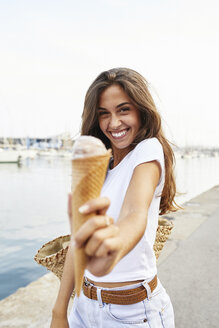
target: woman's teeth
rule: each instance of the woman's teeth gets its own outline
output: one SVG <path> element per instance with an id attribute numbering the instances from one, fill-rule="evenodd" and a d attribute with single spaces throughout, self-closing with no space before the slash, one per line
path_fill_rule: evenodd
<path id="1" fill-rule="evenodd" d="M 118 138 L 124 136 L 127 132 L 127 130 L 123 130 L 123 131 L 116 133 L 111 132 L 112 136 L 116 138 Z"/>

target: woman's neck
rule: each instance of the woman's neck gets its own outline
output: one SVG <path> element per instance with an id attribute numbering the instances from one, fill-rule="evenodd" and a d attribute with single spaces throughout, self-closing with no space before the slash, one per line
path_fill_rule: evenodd
<path id="1" fill-rule="evenodd" d="M 112 168 L 116 167 L 122 160 L 130 151 L 132 149 L 127 148 L 123 149 L 118 149 L 114 147 L 112 147 L 113 159 L 113 161 Z"/>

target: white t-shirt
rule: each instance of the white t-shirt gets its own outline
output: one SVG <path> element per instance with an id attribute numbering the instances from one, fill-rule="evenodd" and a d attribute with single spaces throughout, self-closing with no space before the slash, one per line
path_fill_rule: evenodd
<path id="1" fill-rule="evenodd" d="M 153 249 L 158 221 L 160 201 L 162 191 L 165 179 L 165 172 L 163 148 L 157 138 L 149 138 L 151 139 L 146 139 L 139 143 L 133 150 L 128 153 L 116 167 L 112 169 L 108 169 L 107 175 L 101 192 L 101 196 L 105 196 L 109 198 L 111 202 L 107 214 L 113 218 L 115 222 L 118 220 L 121 208 L 134 170 L 139 164 L 155 160 L 159 162 L 161 169 L 161 175 L 160 180 L 157 186 L 151 203 L 149 208 L 147 226 L 143 236 L 136 246 L 124 257 L 120 261 L 109 274 L 101 277 L 93 276 L 87 269 L 84 274 L 90 279 L 97 282 L 120 282 L 140 280 L 151 280 L 157 272 L 155 255 Z"/>

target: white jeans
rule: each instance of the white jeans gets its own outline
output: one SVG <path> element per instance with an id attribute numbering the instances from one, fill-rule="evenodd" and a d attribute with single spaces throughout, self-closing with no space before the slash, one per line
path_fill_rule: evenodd
<path id="1" fill-rule="evenodd" d="M 76 297 L 68 320 L 70 328 L 118 328 L 116 327 L 131 328 L 174 328 L 174 316 L 172 304 L 168 295 L 158 279 L 158 284 L 155 290 L 151 294 L 150 288 L 146 282 L 136 284 L 117 288 L 113 288 L 110 290 L 116 290 L 136 288 L 143 284 L 147 290 L 148 296 L 145 300 L 135 304 L 127 305 L 119 305 L 103 303 L 101 297 L 101 290 L 105 289 L 109 290 L 109 288 L 98 288 L 97 294 L 98 298 L 98 301 L 89 299 L 81 291 L 80 298 Z"/>

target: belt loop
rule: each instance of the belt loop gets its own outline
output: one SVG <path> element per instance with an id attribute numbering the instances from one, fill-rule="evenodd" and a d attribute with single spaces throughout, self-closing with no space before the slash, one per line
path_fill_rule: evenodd
<path id="1" fill-rule="evenodd" d="M 101 288 L 97 288 L 97 297 L 100 309 L 101 307 L 102 309 L 103 305 L 101 294 Z"/>
<path id="2" fill-rule="evenodd" d="M 152 295 L 151 289 L 149 285 L 146 281 L 146 280 L 142 282 L 142 284 L 146 290 L 147 292 L 147 299 L 150 299 L 151 297 L 151 293 Z"/>

